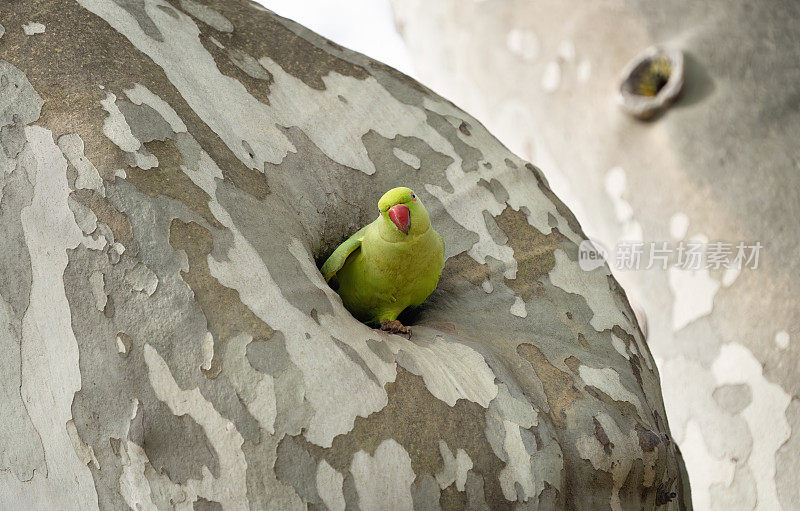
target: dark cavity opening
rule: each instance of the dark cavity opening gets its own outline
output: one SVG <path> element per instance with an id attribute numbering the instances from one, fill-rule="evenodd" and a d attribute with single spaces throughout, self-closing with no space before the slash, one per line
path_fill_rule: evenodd
<path id="1" fill-rule="evenodd" d="M 656 58 L 642 63 L 633 73 L 634 83 L 633 92 L 638 95 L 648 97 L 653 97 L 657 95 L 669 81 L 673 68 L 672 64 L 668 57 L 664 56 L 660 56 Z"/>

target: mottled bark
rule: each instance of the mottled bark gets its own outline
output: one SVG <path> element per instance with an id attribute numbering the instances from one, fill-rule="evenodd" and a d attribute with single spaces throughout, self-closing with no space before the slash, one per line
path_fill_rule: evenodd
<path id="1" fill-rule="evenodd" d="M 800 364 L 800 271 L 798 218 L 800 214 L 800 107 L 800 3 L 783 0 L 758 2 L 625 0 L 564 2 L 558 0 L 487 2 L 392 0 L 398 21 L 421 79 L 477 117 L 512 150 L 544 167 L 555 191 L 573 208 L 587 232 L 611 250 L 619 242 L 644 241 L 641 270 L 616 272 L 633 304 L 647 315 L 648 343 L 659 366 L 670 425 L 685 455 L 696 506 L 700 509 L 797 509 L 800 498 L 800 379 L 796 370 Z M 676 104 L 648 123 L 636 121 L 620 110 L 614 99 L 627 61 L 655 43 L 684 53 L 684 88 Z M 757 268 L 702 267 L 696 272 L 662 267 L 659 261 L 645 272 L 651 242 L 673 248 L 670 266 L 676 261 L 677 245 L 699 240 L 727 243 L 729 261 L 737 255 L 736 244 L 762 244 Z M 727 255 L 711 245 L 707 255 Z"/>
<path id="2" fill-rule="evenodd" d="M 11 3 L 2 13 L 1 159 L 0 338 L 3 432 L 0 436 L 0 507 L 79 509 L 410 509 L 628 509 L 655 508 L 667 491 L 684 492 L 680 455 L 669 437 L 656 369 L 624 294 L 605 266 L 585 273 L 575 261 L 583 233 L 572 215 L 550 190 L 540 170 L 511 153 L 470 116 L 399 72 L 342 48 L 251 3 L 235 1 L 45 0 Z M 322 279 L 315 264 L 374 214 L 382 191 L 402 183 L 415 189 L 447 243 L 447 264 L 438 290 L 413 318 L 413 340 L 372 330 L 351 317 Z M 22 29 L 31 22 L 44 29 Z"/>

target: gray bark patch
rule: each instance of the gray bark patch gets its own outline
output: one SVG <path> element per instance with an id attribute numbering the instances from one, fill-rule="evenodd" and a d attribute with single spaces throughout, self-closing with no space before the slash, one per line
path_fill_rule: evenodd
<path id="1" fill-rule="evenodd" d="M 316 464 L 309 454 L 291 438 L 286 436 L 277 447 L 277 458 L 275 464 L 275 473 L 279 481 L 291 485 L 305 502 L 316 504 L 320 501 L 317 493 L 315 477 L 316 473 Z"/>
<path id="2" fill-rule="evenodd" d="M 215 476 L 219 475 L 220 467 L 216 456 L 201 427 L 188 415 L 176 416 L 162 403 L 158 402 L 153 407 L 144 410 L 143 419 L 144 430 L 143 446 L 152 466 L 158 471 L 164 470 L 173 482 L 185 483 L 189 479 L 202 479 L 202 466 L 208 467 Z M 179 438 L 182 442 L 175 442 Z"/>

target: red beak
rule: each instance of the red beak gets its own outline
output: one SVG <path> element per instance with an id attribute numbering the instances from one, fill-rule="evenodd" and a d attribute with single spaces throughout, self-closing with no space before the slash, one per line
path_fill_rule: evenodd
<path id="1" fill-rule="evenodd" d="M 397 204 L 391 208 L 388 213 L 390 218 L 400 231 L 404 232 L 407 235 L 410 229 L 411 222 L 410 221 L 410 212 L 408 208 L 405 204 Z"/>

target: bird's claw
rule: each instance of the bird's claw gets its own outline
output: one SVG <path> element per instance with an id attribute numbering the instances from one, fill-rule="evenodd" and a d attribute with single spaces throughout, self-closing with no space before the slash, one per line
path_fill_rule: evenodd
<path id="1" fill-rule="evenodd" d="M 392 321 L 383 321 L 380 326 L 380 330 L 389 332 L 394 334 L 398 334 L 405 335 L 409 340 L 412 334 L 412 330 L 410 326 L 404 326 L 400 321 L 394 320 Z"/>

